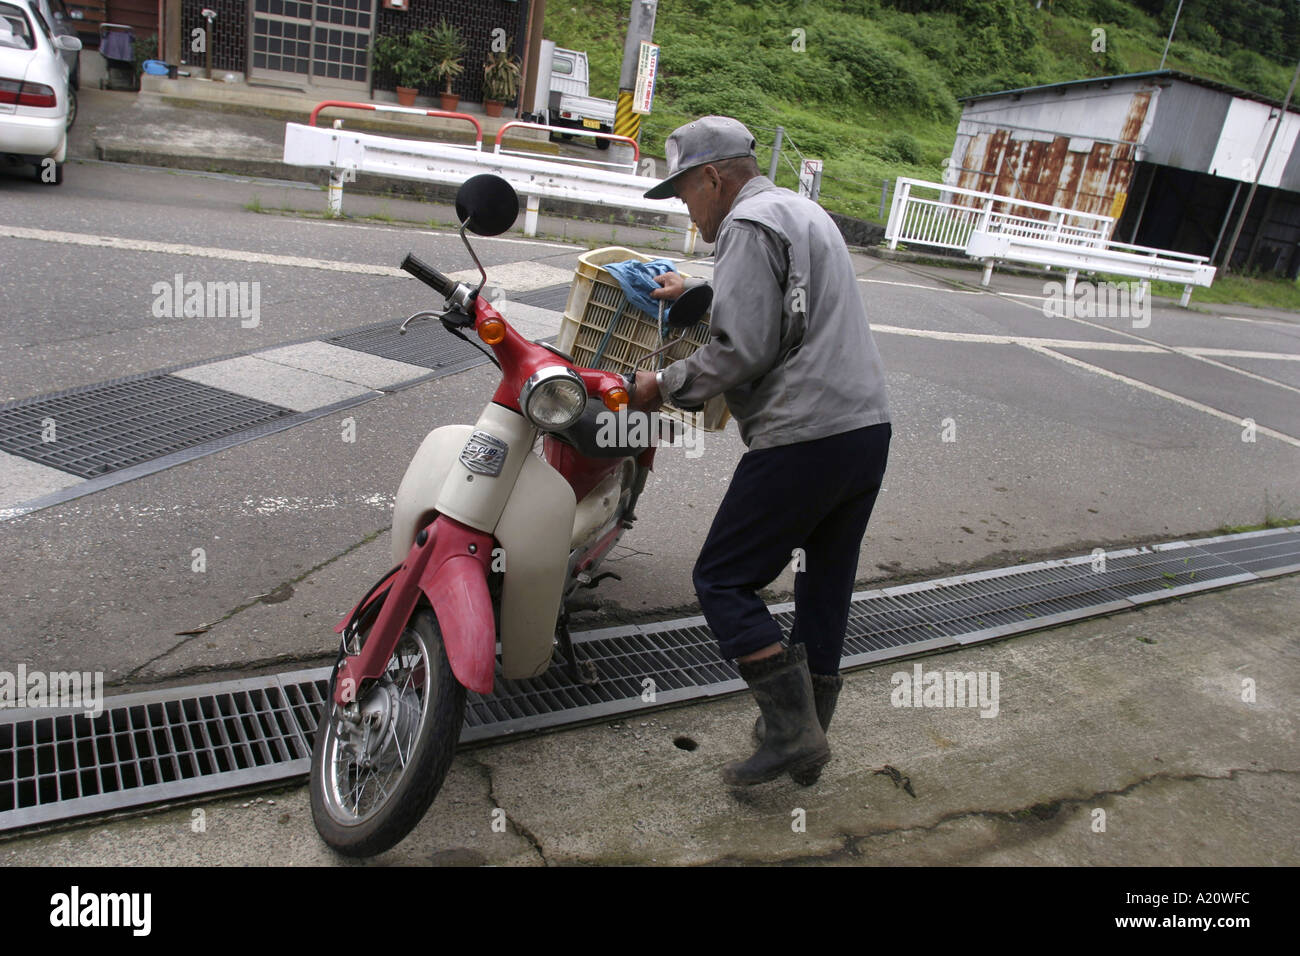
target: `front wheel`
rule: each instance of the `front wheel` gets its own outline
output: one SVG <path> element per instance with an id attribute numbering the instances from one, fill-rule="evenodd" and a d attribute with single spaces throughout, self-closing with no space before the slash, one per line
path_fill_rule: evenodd
<path id="1" fill-rule="evenodd" d="M 346 856 L 372 856 L 395 846 L 418 824 L 437 795 L 452 762 L 464 718 L 466 692 L 453 675 L 434 613 L 427 607 L 419 607 L 408 624 L 382 677 L 362 687 L 357 701 L 343 709 L 331 697 L 315 736 L 311 772 L 311 807 L 316 828 L 327 844 Z"/>

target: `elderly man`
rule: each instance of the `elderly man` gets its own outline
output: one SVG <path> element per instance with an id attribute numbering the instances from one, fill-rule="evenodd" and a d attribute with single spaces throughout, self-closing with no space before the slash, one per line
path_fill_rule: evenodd
<path id="1" fill-rule="evenodd" d="M 787 773 L 804 786 L 816 781 L 831 754 L 825 737 L 842 683 L 839 668 L 859 550 L 884 475 L 891 429 L 883 371 L 862 304 L 848 251 L 836 225 L 819 205 L 773 183 L 758 171 L 754 139 L 743 123 L 712 115 L 676 129 L 666 142 L 669 177 L 645 194 L 650 198 L 681 197 L 706 242 L 717 243 L 710 341 L 693 355 L 657 373 L 637 372 L 634 404 L 650 409 L 665 401 L 688 408 L 723 393 L 748 451 L 741 457 L 694 569 L 694 587 L 723 657 L 733 659 L 759 705 L 758 750 L 747 760 L 727 764 L 722 775 L 731 786 L 751 786 Z M 795 616 L 787 649 L 780 628 L 757 595 L 791 562 L 796 569 Z M 658 277 L 657 298 L 676 299 L 685 286 L 676 272 Z"/>

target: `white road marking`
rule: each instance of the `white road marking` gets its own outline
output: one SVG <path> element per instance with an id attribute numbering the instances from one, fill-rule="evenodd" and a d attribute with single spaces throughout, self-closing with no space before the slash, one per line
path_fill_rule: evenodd
<path id="1" fill-rule="evenodd" d="M 1300 353 L 1278 353 L 1243 350 L 1191 347 L 1174 347 L 1175 351 L 1192 356 L 1214 356 L 1224 358 L 1259 359 L 1269 359 L 1291 361 L 1300 361 Z"/>
<path id="2" fill-rule="evenodd" d="M 332 222 L 287 218 L 282 221 L 313 226 L 325 226 L 331 228 L 357 229 L 373 231 L 400 232 L 410 235 L 429 236 L 441 238 L 459 238 L 459 233 L 454 231 L 416 230 L 395 226 L 380 226 L 367 224 L 344 222 Z M 492 237 L 474 236 L 474 242 L 495 242 L 519 244 L 538 247 L 559 249 L 569 251 L 586 248 L 580 245 L 549 242 L 532 239 L 500 236 Z"/>
<path id="3" fill-rule="evenodd" d="M 1289 391 L 1300 392 L 1300 390 L 1288 384 L 1242 369 L 1219 362 L 1197 351 L 1176 346 L 1169 346 L 1122 329 L 1112 328 L 1075 316 L 1059 316 L 1068 320 L 1108 333 L 1118 335 L 1171 354 L 1177 354 Z M 1001 298 L 1006 298 L 1013 303 L 1040 313 L 1042 308 L 1008 298 L 1008 294 L 990 291 L 986 293 Z"/>
<path id="4" fill-rule="evenodd" d="M 1242 417 L 1184 397 L 1138 380 L 1054 351 L 1047 347 L 1036 345 L 1027 345 L 1031 350 L 1069 364 L 1095 373 L 1178 403 L 1232 423 L 1242 427 Z M 1256 433 L 1268 436 L 1300 448 L 1300 439 L 1291 436 L 1265 426 L 1256 424 Z"/>
<path id="5" fill-rule="evenodd" d="M 312 341 L 300 344 L 273 348 L 253 353 L 255 358 L 373 389 L 381 389 L 428 375 L 430 369 L 377 356 L 321 341 Z"/>
<path id="6" fill-rule="evenodd" d="M 309 411 L 348 399 L 366 395 L 379 396 L 380 392 L 332 377 L 247 355 L 176 371 L 171 375 L 300 412 Z"/>
<path id="7" fill-rule="evenodd" d="M 1294 329 L 1297 328 L 1297 323 L 1280 320 L 1274 320 L 1251 317 L 1242 317 L 1222 315 L 1219 318 L 1230 321 L 1260 324 L 1276 325 Z"/>
<path id="8" fill-rule="evenodd" d="M 55 243 L 253 263 L 258 264 L 390 277 L 411 278 L 407 273 L 390 266 L 292 256 L 110 236 L 37 229 L 0 224 L 0 237 L 16 238 Z M 572 272 L 526 260 L 487 267 L 489 281 L 503 286 L 513 292 L 521 292 L 572 281 Z M 463 270 L 450 275 L 458 281 L 473 281 L 476 286 L 479 276 L 477 270 Z"/>
<path id="9" fill-rule="evenodd" d="M 937 339 L 948 341 L 984 344 L 1015 345 L 1130 352 L 1165 353 L 1169 350 L 1161 347 L 1121 342 L 1103 342 L 1081 341 L 1006 335 L 949 332 L 915 329 L 872 323 L 871 328 L 873 332 L 877 331 L 894 334 Z"/>
<path id="10" fill-rule="evenodd" d="M 1221 362 L 1209 357 L 1203 351 L 1179 348 L 1174 348 L 1173 351 L 1185 356 L 1214 366 L 1218 368 L 1242 375 L 1269 385 L 1300 394 L 1300 388 L 1270 378 L 1262 375 Z M 1285 354 L 1281 354 L 1269 357 L 1283 359 L 1300 358 L 1300 356 L 1293 356 Z M 1215 350 L 1206 350 L 1213 354 Z"/>
<path id="11" fill-rule="evenodd" d="M 21 509 L 11 507 L 84 482 L 83 478 L 0 451 L 0 521 L 21 513 Z"/>
<path id="12" fill-rule="evenodd" d="M 396 267 L 244 251 L 240 250 L 151 241 L 112 236 L 34 229 L 9 225 L 0 225 L 0 237 L 6 237 L 65 244 L 195 257 L 341 272 L 398 277 L 409 277 Z"/>
<path id="13" fill-rule="evenodd" d="M 486 267 L 488 284 L 500 286 L 512 294 L 573 282 L 574 272 L 528 260 L 514 262 Z M 467 269 L 447 274 L 450 279 L 477 287 L 482 277 L 477 269 Z"/>
<path id="14" fill-rule="evenodd" d="M 976 295 L 983 295 L 987 293 L 974 290 L 962 290 L 945 287 L 930 286 L 917 283 L 913 283 L 857 277 L 859 282 L 921 289 L 926 291 L 943 292 L 953 294 Z"/>

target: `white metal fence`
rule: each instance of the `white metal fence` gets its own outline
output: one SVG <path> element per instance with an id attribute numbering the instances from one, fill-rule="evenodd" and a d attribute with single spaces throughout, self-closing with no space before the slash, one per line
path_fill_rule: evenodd
<path id="1" fill-rule="evenodd" d="M 901 243 L 934 246 L 961 251 L 985 263 L 982 285 L 989 285 L 995 261 L 1025 262 L 1067 271 L 1066 290 L 1072 295 L 1079 271 L 1102 271 L 1141 279 L 1144 292 L 1151 279 L 1184 284 L 1181 305 L 1188 305 L 1193 285 L 1210 286 L 1216 273 L 1207 257 L 1110 241 L 1115 218 L 994 194 L 899 177 L 885 235 L 890 250 Z"/>
<path id="2" fill-rule="evenodd" d="M 937 246 L 964 251 L 974 231 L 999 233 L 1075 245 L 1104 245 L 1114 225 L 1114 218 L 973 190 L 901 177 L 896 182 L 895 196 L 886 228 L 886 238 L 891 249 L 896 249 L 899 242 Z M 1041 218 L 1023 213 L 1040 212 Z"/>

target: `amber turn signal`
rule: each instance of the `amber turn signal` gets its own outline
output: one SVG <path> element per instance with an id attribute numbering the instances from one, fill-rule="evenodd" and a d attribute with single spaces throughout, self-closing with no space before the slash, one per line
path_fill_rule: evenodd
<path id="1" fill-rule="evenodd" d="M 504 321 L 497 319 L 486 319 L 478 324 L 477 331 L 480 338 L 489 345 L 496 345 L 504 340 L 506 333 L 506 327 Z"/>
<path id="2" fill-rule="evenodd" d="M 629 404 L 629 396 L 627 390 L 621 387 L 615 387 L 608 390 L 603 393 L 603 400 L 608 409 L 613 411 L 617 411 Z"/>

